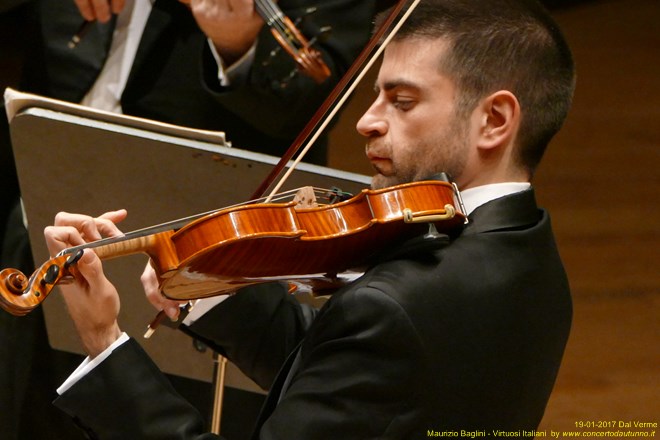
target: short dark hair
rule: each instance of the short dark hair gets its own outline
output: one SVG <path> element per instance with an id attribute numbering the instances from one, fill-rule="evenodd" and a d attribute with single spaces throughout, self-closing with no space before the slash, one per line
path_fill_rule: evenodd
<path id="1" fill-rule="evenodd" d="M 575 83 L 575 69 L 570 49 L 558 26 L 542 5 L 534 0 L 489 0 L 481 2 L 473 0 L 422 0 L 395 37 L 395 41 L 412 38 L 445 38 L 449 43 L 449 52 L 440 66 L 441 71 L 455 81 L 459 91 L 458 110 L 464 114 L 471 112 L 479 100 L 498 90 L 510 90 L 520 102 L 522 116 L 516 160 L 532 174 L 540 161 L 549 142 L 562 126 L 571 104 Z"/>

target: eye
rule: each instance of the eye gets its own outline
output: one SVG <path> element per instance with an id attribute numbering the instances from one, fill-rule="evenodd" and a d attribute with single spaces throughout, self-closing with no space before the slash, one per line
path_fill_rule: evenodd
<path id="1" fill-rule="evenodd" d="M 416 102 L 413 98 L 404 96 L 395 96 L 392 100 L 392 105 L 397 109 L 403 111 L 407 111 L 411 109 L 415 106 Z"/>

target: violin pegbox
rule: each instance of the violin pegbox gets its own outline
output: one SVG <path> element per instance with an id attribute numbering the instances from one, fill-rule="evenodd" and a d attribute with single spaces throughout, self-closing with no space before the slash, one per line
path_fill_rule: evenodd
<path id="1" fill-rule="evenodd" d="M 11 314 L 18 316 L 26 315 L 43 302 L 57 284 L 64 284 L 71 281 L 73 274 L 73 267 L 84 251 L 80 250 L 72 254 L 61 254 L 51 259 L 34 272 L 29 278 L 17 269 L 5 269 L 0 272 L 0 307 Z"/>
<path id="2" fill-rule="evenodd" d="M 270 28 L 271 34 L 280 45 L 270 51 L 269 56 L 261 63 L 262 67 L 269 67 L 275 58 L 282 53 L 282 48 L 292 59 L 296 65 L 286 76 L 273 82 L 272 86 L 285 89 L 291 80 L 296 77 L 299 71 L 312 79 L 319 85 L 331 76 L 331 71 L 324 61 L 321 53 L 312 46 L 328 37 L 332 28 L 328 26 L 321 27 L 317 33 L 308 40 L 297 27 L 308 17 L 318 9 L 314 7 L 307 8 L 304 13 L 293 21 L 288 17 L 270 0 L 255 1 L 255 8 Z"/>

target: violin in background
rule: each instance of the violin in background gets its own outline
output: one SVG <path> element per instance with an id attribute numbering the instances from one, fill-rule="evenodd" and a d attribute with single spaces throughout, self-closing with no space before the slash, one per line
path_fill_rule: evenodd
<path id="1" fill-rule="evenodd" d="M 309 41 L 298 29 L 293 21 L 287 17 L 279 7 L 271 0 L 255 0 L 254 5 L 257 12 L 270 28 L 272 34 L 284 50 L 292 57 L 300 71 L 313 79 L 316 83 L 322 83 L 331 75 L 331 71 L 323 60 L 320 52 L 312 47 L 318 36 Z M 307 14 L 313 13 L 315 9 L 311 8 L 307 10 Z M 322 33 L 328 32 L 329 28 L 323 28 Z"/>
<path id="2" fill-rule="evenodd" d="M 310 77 L 319 84 L 325 81 L 332 74 L 329 68 L 323 60 L 320 52 L 312 47 L 319 37 L 315 36 L 312 40 L 308 40 L 299 30 L 296 26 L 299 20 L 295 23 L 288 17 L 284 13 L 273 0 L 254 0 L 254 6 L 256 11 L 269 27 L 274 37 L 287 54 L 291 56 L 296 63 L 298 70 Z M 81 25 L 68 43 L 68 48 L 73 49 L 78 45 L 96 21 L 85 20 Z M 324 34 L 330 31 L 330 27 L 322 27 L 320 34 Z M 317 8 L 307 8 L 305 15 L 312 14 Z M 270 56 L 275 56 L 278 52 L 272 52 Z M 294 76 L 295 72 L 289 76 Z"/>

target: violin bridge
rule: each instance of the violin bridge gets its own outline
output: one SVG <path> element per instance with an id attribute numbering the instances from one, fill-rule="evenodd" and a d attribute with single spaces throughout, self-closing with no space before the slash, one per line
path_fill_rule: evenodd
<path id="1" fill-rule="evenodd" d="M 316 197 L 314 188 L 310 186 L 306 186 L 300 188 L 296 193 L 293 199 L 294 202 L 296 202 L 295 209 L 299 209 L 312 208 L 318 207 L 318 203 Z"/>

